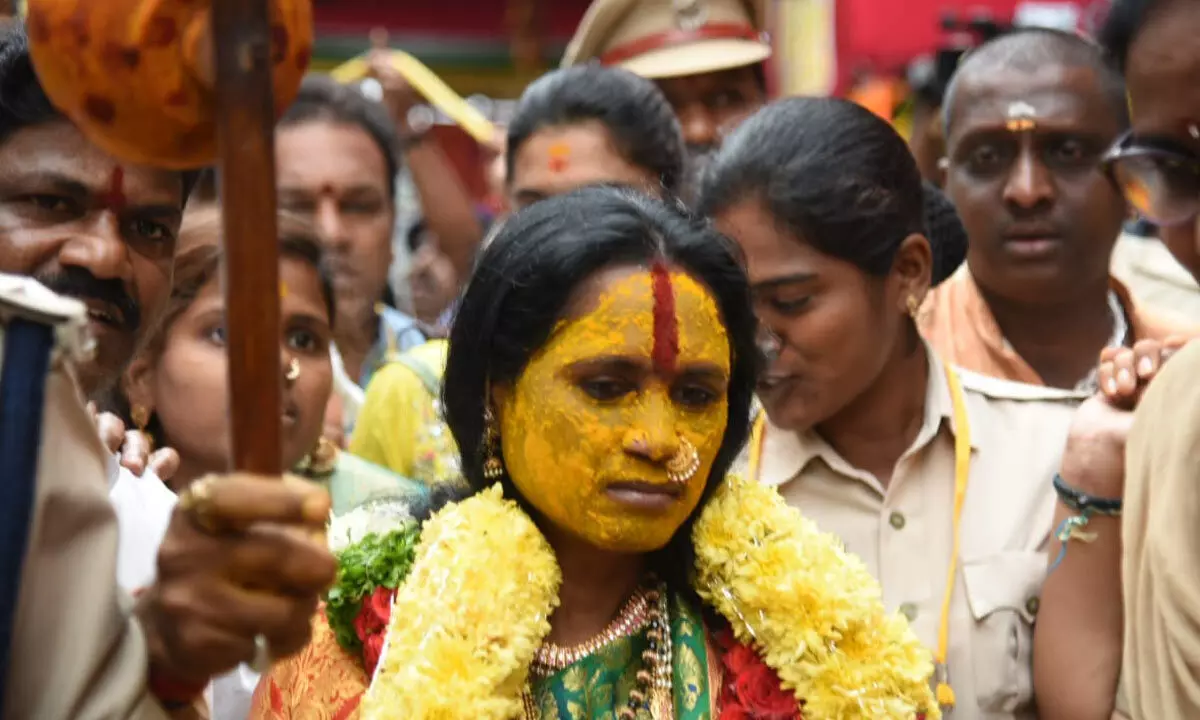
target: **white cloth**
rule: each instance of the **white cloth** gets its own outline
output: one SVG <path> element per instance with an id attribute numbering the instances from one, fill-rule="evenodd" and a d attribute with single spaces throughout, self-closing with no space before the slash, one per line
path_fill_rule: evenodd
<path id="1" fill-rule="evenodd" d="M 119 532 L 117 574 L 119 586 L 131 593 L 153 584 L 156 577 L 157 554 L 164 537 L 178 497 L 149 469 L 140 478 L 119 464 L 118 456 L 111 455 L 108 462 L 110 499 L 117 516 Z M 259 675 L 244 665 L 214 680 L 205 691 L 205 697 L 212 714 L 212 720 L 244 720 L 248 715 L 252 696 L 259 679 Z"/>
<path id="2" fill-rule="evenodd" d="M 118 584 L 128 592 L 133 593 L 151 584 L 155 578 L 157 553 L 164 537 L 177 499 L 174 493 L 149 469 L 139 478 L 119 463 L 117 456 L 113 455 L 108 460 L 110 487 L 109 496 L 117 516 L 119 531 L 117 574 Z"/>

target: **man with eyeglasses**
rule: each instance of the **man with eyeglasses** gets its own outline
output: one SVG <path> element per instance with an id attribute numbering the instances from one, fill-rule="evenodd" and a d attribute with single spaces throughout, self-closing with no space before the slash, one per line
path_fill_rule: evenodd
<path id="1" fill-rule="evenodd" d="M 1110 608 L 1107 615 L 1090 615 L 1091 622 L 1072 621 L 1069 612 L 1058 613 L 1061 648 L 1059 668 L 1096 669 L 1095 656 L 1122 651 L 1123 685 L 1131 718 L 1150 719 L 1200 718 L 1200 484 L 1197 480 L 1200 448 L 1200 343 L 1194 342 L 1180 350 L 1154 375 L 1170 348 L 1147 345 L 1111 356 L 1107 370 L 1139 404 L 1132 414 L 1106 398 L 1090 399 L 1081 409 L 1071 433 L 1062 471 L 1063 481 L 1091 495 L 1117 501 L 1122 542 L 1101 548 L 1086 535 L 1071 535 L 1061 574 L 1075 553 L 1075 610 L 1083 613 L 1099 604 Z M 1125 73 L 1132 115 L 1131 132 L 1114 146 L 1102 163 L 1133 207 L 1160 228 L 1160 236 L 1179 262 L 1200 278 L 1200 82 L 1200 4 L 1193 0 L 1115 0 L 1101 38 Z M 1123 603 L 1099 596 L 1087 586 L 1098 575 L 1121 578 Z M 1063 691 L 1080 696 L 1104 689 L 1079 683 Z M 1040 620 L 1049 627 L 1055 625 L 1045 613 L 1053 607 L 1048 584 Z M 1043 718 L 1086 716 L 1081 713 L 1052 715 L 1040 706 Z M 1051 658 L 1035 649 L 1035 664 Z M 1071 685 L 1064 672 L 1058 685 Z"/>

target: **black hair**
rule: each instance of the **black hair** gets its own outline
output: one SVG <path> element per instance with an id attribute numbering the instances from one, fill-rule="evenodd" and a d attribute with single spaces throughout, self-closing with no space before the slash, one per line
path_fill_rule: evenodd
<path id="1" fill-rule="evenodd" d="M 703 495 L 701 508 L 724 477 L 749 436 L 751 403 L 757 374 L 756 323 L 738 248 L 702 221 L 679 208 L 629 189 L 593 186 L 540 201 L 510 217 L 486 249 L 462 299 L 451 332 L 449 353 L 443 383 L 443 405 L 447 422 L 460 449 L 463 474 L 472 488 L 479 490 L 492 483 L 483 476 L 485 415 L 490 387 L 515 382 L 539 348 L 546 343 L 577 288 L 599 270 L 621 265 L 649 266 L 660 259 L 688 273 L 712 292 L 730 340 L 732 369 L 727 394 L 729 410 L 727 426 Z M 666 548 L 651 562 L 664 579 L 684 589 L 691 564 L 690 519 Z M 529 507 L 506 475 L 501 479 L 506 495 Z"/>
<path id="2" fill-rule="evenodd" d="M 395 125 L 386 108 L 380 103 L 365 96 L 357 86 L 341 84 L 328 75 L 310 74 L 303 79 L 298 94 L 279 122 L 279 128 L 320 121 L 357 126 L 369 135 L 377 146 L 385 161 L 389 202 L 394 202 L 400 165 L 399 139 Z"/>
<path id="3" fill-rule="evenodd" d="M 165 310 L 154 330 L 146 337 L 138 355 L 148 355 L 156 361 L 163 351 L 170 329 L 179 318 L 195 301 L 202 290 L 218 277 L 221 260 L 221 246 L 216 242 L 221 232 L 219 207 L 205 207 L 188 219 L 184 232 L 212 234 L 212 242 L 199 242 L 177 256 L 170 297 Z M 297 259 L 317 270 L 324 301 L 332 325 L 337 315 L 331 274 L 324 260 L 321 242 L 306 221 L 281 212 L 279 227 L 279 259 Z M 131 429 L 135 427 L 132 416 L 130 402 L 118 382 L 100 402 L 101 409 L 116 415 Z M 169 440 L 157 414 L 152 414 L 145 429 L 157 447 L 166 446 Z"/>
<path id="4" fill-rule="evenodd" d="M 632 165 L 648 170 L 659 179 L 664 189 L 672 195 L 678 195 L 684 176 L 686 149 L 678 119 L 666 98 L 653 82 L 620 68 L 587 64 L 553 71 L 542 76 L 526 88 L 517 104 L 507 135 L 506 176 L 510 184 L 513 178 L 515 159 L 520 149 L 533 134 L 544 128 L 596 121 L 606 128 L 617 151 Z"/>
<path id="5" fill-rule="evenodd" d="M 824 253 L 851 263 L 870 275 L 883 276 L 890 272 L 902 241 L 911 234 L 928 235 L 922 177 L 906 143 L 888 123 L 855 103 L 833 98 L 791 98 L 768 104 L 734 130 L 714 156 L 702 182 L 699 210 L 709 217 L 744 200 L 758 200 L 782 227 Z M 934 274 L 935 284 L 945 278 Z"/>
<path id="6" fill-rule="evenodd" d="M 1032 27 L 1014 30 L 988 41 L 965 55 L 946 89 L 942 111 L 942 118 L 945 135 L 949 138 L 957 104 L 956 100 L 964 79 L 1001 68 L 1020 71 L 1033 72 L 1049 64 L 1061 64 L 1089 69 L 1095 72 L 1101 88 L 1122 129 L 1128 128 L 1130 122 L 1124 78 L 1110 64 L 1103 49 L 1091 40 L 1076 34 L 1050 28 Z"/>
<path id="7" fill-rule="evenodd" d="M 934 285 L 938 284 L 953 275 L 966 259 L 968 248 L 968 233 L 952 201 L 937 187 L 926 180 L 923 184 L 924 196 L 924 213 L 933 260 L 932 276 Z"/>
<path id="8" fill-rule="evenodd" d="M 1123 72 L 1127 64 L 1129 51 L 1136 37 L 1147 23 L 1153 13 L 1163 4 L 1163 0 L 1114 0 L 1098 36 L 1098 40 L 1104 47 L 1117 69 Z"/>
<path id="9" fill-rule="evenodd" d="M 46 94 L 35 71 L 29 48 L 28 38 L 23 25 L 18 23 L 0 25 L 0 143 L 6 142 L 13 134 L 22 129 L 58 121 L 70 121 L 67 117 L 55 107 Z M 178 172 L 181 182 L 181 204 L 185 205 L 201 171 L 195 170 Z"/>

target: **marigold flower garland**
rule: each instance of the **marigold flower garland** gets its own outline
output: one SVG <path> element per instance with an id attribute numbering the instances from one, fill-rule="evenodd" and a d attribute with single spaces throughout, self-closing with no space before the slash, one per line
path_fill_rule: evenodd
<path id="1" fill-rule="evenodd" d="M 766 663 L 778 673 L 785 689 L 791 689 L 803 704 L 804 718 L 890 718 L 941 717 L 928 682 L 933 670 L 930 652 L 920 644 L 903 618 L 885 613 L 879 586 L 859 559 L 845 552 L 835 538 L 818 531 L 815 525 L 788 506 L 775 489 L 730 476 L 709 502 L 692 529 L 697 561 L 696 589 L 701 598 L 727 618 L 737 639 L 756 646 Z"/>
<path id="2" fill-rule="evenodd" d="M 730 476 L 694 523 L 693 536 L 697 558 L 696 591 L 725 618 L 738 642 L 753 647 L 798 702 L 805 720 L 888 718 L 933 720 L 941 716 L 928 683 L 933 662 L 901 617 L 884 613 L 879 587 L 861 562 L 784 502 L 774 489 Z M 470 718 L 509 720 L 522 714 L 520 698 L 534 654 L 550 630 L 548 618 L 557 605 L 561 574 L 552 550 L 529 517 L 496 486 L 443 510 L 424 525 L 410 575 L 400 585 L 390 613 L 383 652 L 360 710 L 363 720 Z"/>
<path id="3" fill-rule="evenodd" d="M 459 718 L 502 720 L 518 717 L 522 710 L 520 698 L 535 652 L 550 630 L 548 617 L 557 605 L 561 574 L 552 550 L 530 518 L 514 502 L 504 499 L 498 485 L 443 510 L 425 523 L 411 572 L 396 593 L 382 656 L 360 710 L 364 720 Z"/>

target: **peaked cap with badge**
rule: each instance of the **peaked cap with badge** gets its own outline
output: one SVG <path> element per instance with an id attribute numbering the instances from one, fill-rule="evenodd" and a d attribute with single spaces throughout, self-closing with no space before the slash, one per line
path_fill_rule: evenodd
<path id="1" fill-rule="evenodd" d="M 759 63 L 771 57 L 772 48 L 764 30 L 766 15 L 764 0 L 593 0 L 568 47 L 562 61 L 563 68 L 595 61 L 605 65 L 622 67 L 644 77 L 658 79 L 711 73 Z"/>

